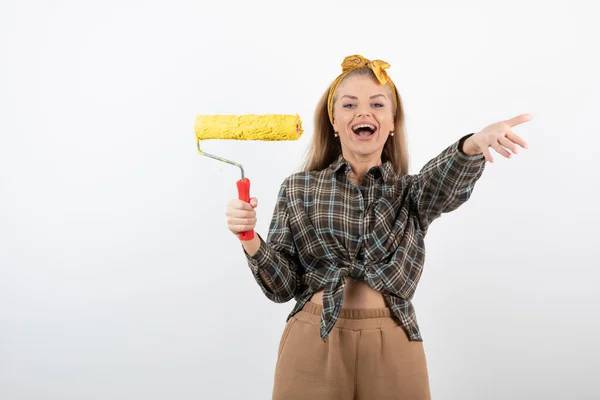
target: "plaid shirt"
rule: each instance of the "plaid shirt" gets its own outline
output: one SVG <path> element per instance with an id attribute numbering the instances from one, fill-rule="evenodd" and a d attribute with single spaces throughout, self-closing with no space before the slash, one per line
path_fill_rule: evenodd
<path id="1" fill-rule="evenodd" d="M 398 176 L 389 162 L 370 169 L 364 177 L 360 189 L 349 178 L 350 166 L 341 156 L 326 169 L 315 172 L 297 172 L 285 179 L 281 186 L 266 242 L 259 236 L 261 243 L 258 252 L 252 257 L 245 253 L 252 273 L 265 295 L 272 301 L 282 303 L 294 298 L 298 301 L 287 320 L 300 310 L 316 291 L 324 289 L 321 322 L 321 337 L 324 341 L 336 322 L 342 305 L 346 277 L 365 281 L 374 289 L 382 293 L 386 302 L 411 340 L 423 341 L 411 301 L 422 273 L 425 256 L 424 238 L 430 224 L 443 213 L 453 211 L 470 198 L 475 183 L 483 173 L 485 162 L 483 155 L 467 156 L 462 151 L 462 142 L 471 135 L 466 135 L 428 162 L 417 175 Z"/>

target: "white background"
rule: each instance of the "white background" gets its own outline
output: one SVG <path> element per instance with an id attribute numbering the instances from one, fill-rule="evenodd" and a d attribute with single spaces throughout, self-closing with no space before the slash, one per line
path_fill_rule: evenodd
<path id="1" fill-rule="evenodd" d="M 259 198 L 257 231 L 265 236 L 281 180 L 298 168 L 309 144 L 316 101 L 339 72 L 343 57 L 356 53 L 385 60 L 405 102 L 411 173 L 463 135 L 527 111 L 535 119 L 515 129 L 531 146 L 509 161 L 494 153 L 468 204 L 434 222 L 427 238 L 428 252 L 424 274 L 414 301 L 424 337 L 433 399 L 591 399 L 600 396 L 599 248 L 598 165 L 600 86 L 598 48 L 600 30 L 590 2 L 484 2 L 440 4 L 406 1 L 285 2 L 125 1 L 1 1 L 0 14 L 0 398 L 5 399 L 269 399 L 279 338 L 292 303 L 276 304 L 266 299 L 252 278 L 237 240 L 225 227 L 226 202 L 236 196 L 237 168 L 197 155 L 192 124 L 197 114 L 299 113 L 307 130 L 299 141 L 271 143 L 237 142 L 206 142 L 205 150 L 242 162 L 252 183 L 252 195 Z"/>

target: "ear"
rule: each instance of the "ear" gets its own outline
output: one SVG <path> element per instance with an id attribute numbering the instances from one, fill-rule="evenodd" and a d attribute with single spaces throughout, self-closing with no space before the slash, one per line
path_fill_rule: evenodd
<path id="1" fill-rule="evenodd" d="M 338 132 L 338 129 L 336 127 L 336 119 L 334 118 L 332 118 L 333 122 L 332 124 L 332 128 L 334 132 Z"/>

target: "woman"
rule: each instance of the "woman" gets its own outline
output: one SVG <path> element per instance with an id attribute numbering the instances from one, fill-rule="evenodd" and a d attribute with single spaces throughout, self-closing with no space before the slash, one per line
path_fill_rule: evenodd
<path id="1" fill-rule="evenodd" d="M 285 302 L 294 298 L 298 301 L 289 316 L 280 342 L 273 393 L 273 399 L 430 399 L 427 365 L 420 331 L 411 301 L 421 274 L 425 258 L 424 239 L 430 223 L 444 213 L 454 210 L 469 199 L 476 181 L 481 177 L 486 161 L 493 162 L 489 147 L 508 158 L 526 143 L 510 129 L 530 119 L 528 114 L 490 125 L 480 132 L 462 137 L 425 165 L 419 174 L 409 176 L 402 102 L 394 84 L 385 71 L 390 65 L 379 60 L 371 61 L 359 55 L 345 57 L 340 75 L 325 93 L 317 106 L 313 140 L 304 170 L 287 177 L 281 186 L 266 242 L 258 235 L 242 244 L 253 275 L 267 297 L 276 302 Z M 227 209 L 228 228 L 235 234 L 255 228 L 257 199 L 253 198 L 249 204 L 233 199 Z"/>

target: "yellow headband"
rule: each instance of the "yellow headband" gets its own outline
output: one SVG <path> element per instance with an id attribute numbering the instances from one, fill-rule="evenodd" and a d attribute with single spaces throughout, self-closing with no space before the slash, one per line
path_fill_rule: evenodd
<path id="1" fill-rule="evenodd" d="M 335 80 L 330 89 L 328 97 L 328 112 L 330 121 L 333 126 L 333 98 L 339 84 L 350 72 L 362 68 L 370 68 L 373 72 L 381 85 L 390 84 L 394 106 L 394 110 L 397 106 L 397 103 L 395 85 L 384 70 L 390 67 L 390 65 L 384 61 L 378 60 L 371 61 L 360 55 L 345 56 L 345 58 L 341 65 L 342 67 L 342 72 Z"/>

